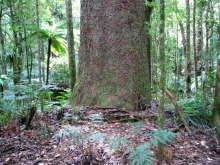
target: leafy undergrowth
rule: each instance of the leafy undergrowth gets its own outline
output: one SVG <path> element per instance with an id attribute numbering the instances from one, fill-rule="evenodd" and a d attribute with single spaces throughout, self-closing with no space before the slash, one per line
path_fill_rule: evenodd
<path id="1" fill-rule="evenodd" d="M 57 118 L 60 112 L 53 110 L 38 114 L 33 122 L 33 128 L 30 130 L 25 130 L 23 125 L 18 126 L 17 122 L 0 130 L 0 165 L 55 165 L 87 165 L 91 164 L 96 165 L 117 165 L 132 164 L 136 165 L 140 164 L 160 164 L 156 157 L 158 143 L 168 144 L 164 150 L 165 159 L 161 164 L 184 165 L 194 164 L 199 165 L 214 165 L 220 164 L 220 151 L 218 147 L 218 140 L 213 137 L 211 129 L 196 130 L 190 135 L 182 129 L 174 127 L 174 123 L 170 123 L 171 119 L 168 118 L 167 130 L 176 131 L 176 134 L 168 131 L 158 130 L 154 118 L 157 114 L 150 114 L 146 111 L 129 113 L 125 110 L 121 109 L 119 114 L 115 109 L 111 109 L 100 107 L 82 107 L 73 110 L 67 105 L 62 112 L 64 112 L 63 117 L 59 117 L 60 121 Z M 144 119 L 143 116 L 149 116 Z M 123 120 L 125 117 L 127 121 Z M 112 118 L 106 118 L 110 116 Z"/>

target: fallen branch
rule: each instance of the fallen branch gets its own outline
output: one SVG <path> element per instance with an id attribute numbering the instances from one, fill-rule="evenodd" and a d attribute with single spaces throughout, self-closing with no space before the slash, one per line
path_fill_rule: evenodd
<path id="1" fill-rule="evenodd" d="M 176 112 L 179 114 L 180 118 L 180 119 L 183 123 L 185 127 L 185 130 L 186 128 L 187 132 L 191 132 L 189 128 L 189 127 L 188 123 L 187 123 L 183 113 L 182 114 L 181 108 L 177 105 L 177 101 L 175 97 L 176 96 L 173 96 L 171 92 L 166 88 L 165 87 L 164 91 L 168 96 L 170 99 L 172 103 L 175 107 Z"/>

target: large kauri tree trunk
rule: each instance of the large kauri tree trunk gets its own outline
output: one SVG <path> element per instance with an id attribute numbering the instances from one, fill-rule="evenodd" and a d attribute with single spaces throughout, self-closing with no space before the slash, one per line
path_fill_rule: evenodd
<path id="1" fill-rule="evenodd" d="M 76 104 L 88 105 L 118 106 L 122 107 L 144 109 L 146 105 L 150 102 L 150 83 L 148 60 L 146 45 L 146 38 L 144 30 L 145 13 L 144 0 L 81 0 L 81 44 L 79 54 L 79 78 L 76 90 Z"/>

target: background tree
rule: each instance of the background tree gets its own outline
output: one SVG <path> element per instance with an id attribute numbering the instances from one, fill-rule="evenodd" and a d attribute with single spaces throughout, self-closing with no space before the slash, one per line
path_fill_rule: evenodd
<path id="1" fill-rule="evenodd" d="M 193 48 L 194 64 L 194 68 L 195 84 L 196 90 L 198 90 L 198 77 L 197 77 L 198 75 L 197 70 L 198 70 L 197 57 L 198 59 L 197 55 L 196 42 L 197 37 L 196 39 L 196 23 L 197 7 L 197 0 L 193 0 Z"/>
<path id="2" fill-rule="evenodd" d="M 41 84 L 42 81 L 42 65 L 41 60 L 43 55 L 42 54 L 42 44 L 40 38 L 38 38 L 38 64 L 39 70 L 38 68 L 39 76 L 39 80 Z M 39 0 L 36 0 L 36 23 L 38 28 L 40 29 L 40 24 L 39 9 Z"/>
<path id="3" fill-rule="evenodd" d="M 160 88 L 162 92 L 160 99 L 159 114 L 159 124 L 161 129 L 165 128 L 164 127 L 164 123 L 165 119 L 164 112 L 165 96 L 165 92 L 164 92 L 166 85 L 166 63 L 165 46 L 165 2 L 164 0 L 160 0 L 160 36 L 160 43 L 159 47 L 160 59 L 160 73 L 161 71 L 160 80 Z"/>
<path id="4" fill-rule="evenodd" d="M 214 100 L 215 98 L 214 103 L 214 111 L 213 115 L 214 123 L 216 127 L 216 130 L 219 137 L 220 135 L 220 4 L 219 6 L 219 21 L 218 30 L 219 36 L 218 43 L 219 41 L 218 47 L 219 51 L 217 63 L 216 78 L 215 95 Z"/>
<path id="5" fill-rule="evenodd" d="M 188 97 L 191 91 L 191 65 L 190 50 L 190 37 L 191 33 L 190 24 L 190 7 L 189 0 L 186 0 L 186 74 L 185 72 L 186 76 L 186 91 L 188 95 Z"/>
<path id="6" fill-rule="evenodd" d="M 70 86 L 72 93 L 74 88 L 76 80 L 76 71 L 75 58 L 74 41 L 73 24 L 72 7 L 72 0 L 67 0 L 65 1 L 66 5 L 66 9 L 67 23 L 67 36 L 68 48 L 69 64 L 70 83 Z"/>

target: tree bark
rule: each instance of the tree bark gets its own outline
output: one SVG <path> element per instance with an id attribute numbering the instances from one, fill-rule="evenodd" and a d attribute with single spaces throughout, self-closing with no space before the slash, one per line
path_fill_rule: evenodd
<path id="1" fill-rule="evenodd" d="M 20 2 L 16 4 L 12 3 L 11 1 L 7 1 L 7 4 L 9 8 L 11 25 L 12 30 L 14 39 L 14 54 L 12 58 L 13 58 L 12 62 L 13 62 L 12 66 L 13 70 L 13 75 L 14 73 L 13 80 L 14 84 L 19 84 L 21 79 L 21 75 L 23 62 L 22 60 L 23 52 L 22 44 L 20 44 L 22 41 L 22 27 L 20 17 L 22 16 L 20 8 L 18 8 Z"/>
<path id="2" fill-rule="evenodd" d="M 70 86 L 72 93 L 75 85 L 76 77 L 75 57 L 74 42 L 73 23 L 72 8 L 72 0 L 65 0 L 66 8 L 67 24 L 67 33 L 68 49 L 69 62 L 69 66 Z"/>
<path id="3" fill-rule="evenodd" d="M 218 39 L 219 50 L 218 61 L 216 73 L 216 80 L 215 93 L 214 104 L 213 115 L 214 123 L 216 127 L 216 131 L 218 136 L 220 136 L 220 4 L 219 6 L 219 28 L 218 26 L 219 40 Z"/>
<path id="4" fill-rule="evenodd" d="M 209 104 L 208 103 L 208 91 L 209 93 L 208 86 L 207 82 L 208 80 L 209 61 L 209 35 L 210 31 L 209 20 L 210 6 L 210 2 L 207 2 L 206 12 L 205 19 L 205 63 L 204 61 L 205 65 L 205 78 L 203 82 L 203 92 L 205 105 Z"/>
<path id="5" fill-rule="evenodd" d="M 186 18 L 187 16 L 186 21 L 186 72 L 185 70 L 186 78 L 186 92 L 188 97 L 190 96 L 191 90 L 191 64 L 190 60 L 191 62 L 190 55 L 190 32 L 191 34 L 190 29 L 190 7 L 189 0 L 186 0 Z"/>
<path id="6" fill-rule="evenodd" d="M 166 62 L 165 51 L 165 4 L 164 0 L 160 0 L 160 31 L 159 29 L 160 41 L 159 49 L 160 57 L 160 73 L 161 71 L 160 80 L 160 88 L 162 92 L 162 94 L 160 98 L 159 115 L 159 125 L 162 130 L 164 127 L 165 117 L 164 112 L 165 94 L 166 79 L 166 70 L 165 66 Z"/>
<path id="7" fill-rule="evenodd" d="M 198 27 L 197 32 L 197 43 L 196 45 L 197 49 L 196 47 L 197 51 L 196 49 L 197 55 L 197 66 L 198 64 L 197 68 L 198 66 L 197 75 L 198 73 L 197 78 L 200 74 L 201 75 L 202 70 L 203 70 L 200 63 L 200 57 L 202 53 L 203 47 L 203 15 L 204 5 L 202 0 L 198 0 L 198 14 L 197 29 Z"/>
<path id="8" fill-rule="evenodd" d="M 45 76 L 46 78 L 45 73 L 45 66 L 44 62 L 45 60 L 45 56 L 44 51 L 45 53 L 45 47 L 43 42 L 41 42 L 42 54 L 42 62 L 43 60 L 42 67 L 42 73 L 43 81 L 44 83 L 46 79 Z"/>
<path id="9" fill-rule="evenodd" d="M 2 23 L 2 17 L 3 9 L 1 5 L 0 10 L 0 36 L 1 52 L 0 60 L 1 68 L 1 73 L 3 74 L 7 74 L 7 69 L 5 59 L 4 57 L 6 53 L 5 48 L 5 43 L 4 38 L 5 38 L 3 34 Z"/>
<path id="10" fill-rule="evenodd" d="M 41 41 L 42 42 L 38 36 L 38 66 L 39 82 L 42 83 L 42 68 L 41 63 L 42 65 L 41 61 L 42 55 Z M 40 29 L 40 24 L 39 9 L 39 0 L 36 0 L 36 20 L 37 28 Z"/>
<path id="11" fill-rule="evenodd" d="M 151 73 L 152 75 L 151 71 L 152 73 L 151 57 L 151 53 L 152 41 L 152 37 L 150 33 L 151 25 L 151 17 L 153 9 L 153 6 L 147 5 L 149 6 L 145 6 L 145 22 L 146 20 L 145 25 L 146 40 L 147 52 L 148 62 L 150 77 L 150 84 L 149 84 L 151 87 L 152 78 Z M 148 0 L 149 3 L 154 2 L 154 0 Z"/>
<path id="12" fill-rule="evenodd" d="M 50 38 L 48 38 L 48 48 L 47 61 L 47 67 L 46 80 L 46 85 L 50 84 L 49 83 L 49 77 L 50 71 L 49 73 L 50 67 L 49 69 L 50 65 L 50 61 L 51 53 L 51 49 L 52 39 Z"/>
<path id="13" fill-rule="evenodd" d="M 197 40 L 196 35 L 196 20 L 197 4 L 197 0 L 192 1 L 194 2 L 193 5 L 193 48 L 194 64 L 194 68 L 195 84 L 196 90 L 198 90 L 198 81 L 197 74 L 198 76 L 197 70 L 198 72 L 198 65 L 197 67 L 198 63 L 197 65 L 198 61 L 196 60 L 198 60 L 197 56 L 196 43 L 196 38 Z"/>
<path id="14" fill-rule="evenodd" d="M 77 86 L 76 99 L 76 104 L 92 105 L 93 104 L 108 106 L 117 106 L 131 108 L 144 109 L 146 105 L 150 103 L 151 96 L 150 91 L 150 86 L 149 59 L 147 55 L 145 31 L 144 29 L 145 13 L 144 0 L 88 0 L 81 0 L 81 44 L 79 52 L 79 81 Z"/>

